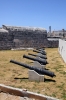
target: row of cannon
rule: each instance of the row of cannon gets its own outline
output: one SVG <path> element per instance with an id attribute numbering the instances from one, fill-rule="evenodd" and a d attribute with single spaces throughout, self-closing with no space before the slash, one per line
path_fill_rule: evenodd
<path id="1" fill-rule="evenodd" d="M 40 65 L 45 66 L 47 65 L 45 64 L 49 64 L 47 61 L 47 54 L 44 48 L 39 48 L 41 49 L 35 49 L 32 51 L 37 53 L 38 54 L 34 54 L 28 53 L 28 55 L 23 55 L 23 58 L 25 58 L 38 62 Z M 10 62 L 21 66 L 27 68 L 31 70 L 33 70 L 39 74 L 42 75 L 46 75 L 51 77 L 55 77 L 56 75 L 55 76 L 54 72 L 52 72 L 46 69 L 47 68 L 43 68 L 39 67 L 41 68 L 37 67 L 36 66 L 36 65 L 31 66 L 23 63 L 21 62 L 16 61 L 14 60 L 10 60 Z M 29 55 L 30 55 L 30 56 L 29 57 Z"/>

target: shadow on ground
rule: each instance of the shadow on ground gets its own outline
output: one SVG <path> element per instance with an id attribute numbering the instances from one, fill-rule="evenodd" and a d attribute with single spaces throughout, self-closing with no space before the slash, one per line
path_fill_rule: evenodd
<path id="1" fill-rule="evenodd" d="M 56 82 L 56 81 L 52 79 L 48 79 L 44 78 L 44 82 Z M 26 77 L 20 78 L 16 77 L 13 79 L 19 79 L 24 80 L 28 80 L 30 78 L 24 78 Z"/>
<path id="2" fill-rule="evenodd" d="M 13 79 L 23 79 L 24 80 L 25 79 L 26 80 L 30 78 L 24 78 L 26 77 L 20 78 L 16 77 Z"/>
<path id="3" fill-rule="evenodd" d="M 57 82 L 55 80 L 51 79 L 46 79 L 45 77 L 44 82 Z"/>

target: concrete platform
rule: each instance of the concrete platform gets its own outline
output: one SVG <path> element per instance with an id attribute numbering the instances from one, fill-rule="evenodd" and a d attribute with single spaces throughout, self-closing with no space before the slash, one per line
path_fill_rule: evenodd
<path id="1" fill-rule="evenodd" d="M 41 75 L 36 72 L 33 70 L 29 70 L 29 81 L 33 81 L 44 82 L 44 75 Z"/>

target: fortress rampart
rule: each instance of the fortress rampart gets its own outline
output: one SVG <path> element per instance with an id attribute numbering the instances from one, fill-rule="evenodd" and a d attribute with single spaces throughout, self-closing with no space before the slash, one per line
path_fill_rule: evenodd
<path id="1" fill-rule="evenodd" d="M 0 28 L 0 50 L 8 49 L 17 48 L 30 48 L 45 47 L 57 47 L 58 45 L 58 41 L 52 41 L 54 42 L 48 41 L 47 36 L 47 31 L 43 28 L 28 27 L 23 27 L 9 26 L 2 25 L 2 28 Z"/>

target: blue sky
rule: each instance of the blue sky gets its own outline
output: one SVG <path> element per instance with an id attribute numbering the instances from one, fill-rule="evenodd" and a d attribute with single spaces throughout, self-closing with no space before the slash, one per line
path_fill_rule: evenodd
<path id="1" fill-rule="evenodd" d="M 3 24 L 7 25 L 18 26 L 29 26 L 36 27 L 40 27 L 44 28 L 48 30 L 50 25 L 53 31 L 54 30 L 61 30 L 62 28 L 66 29 L 66 0 L 0 0 L 0 28 Z"/>

